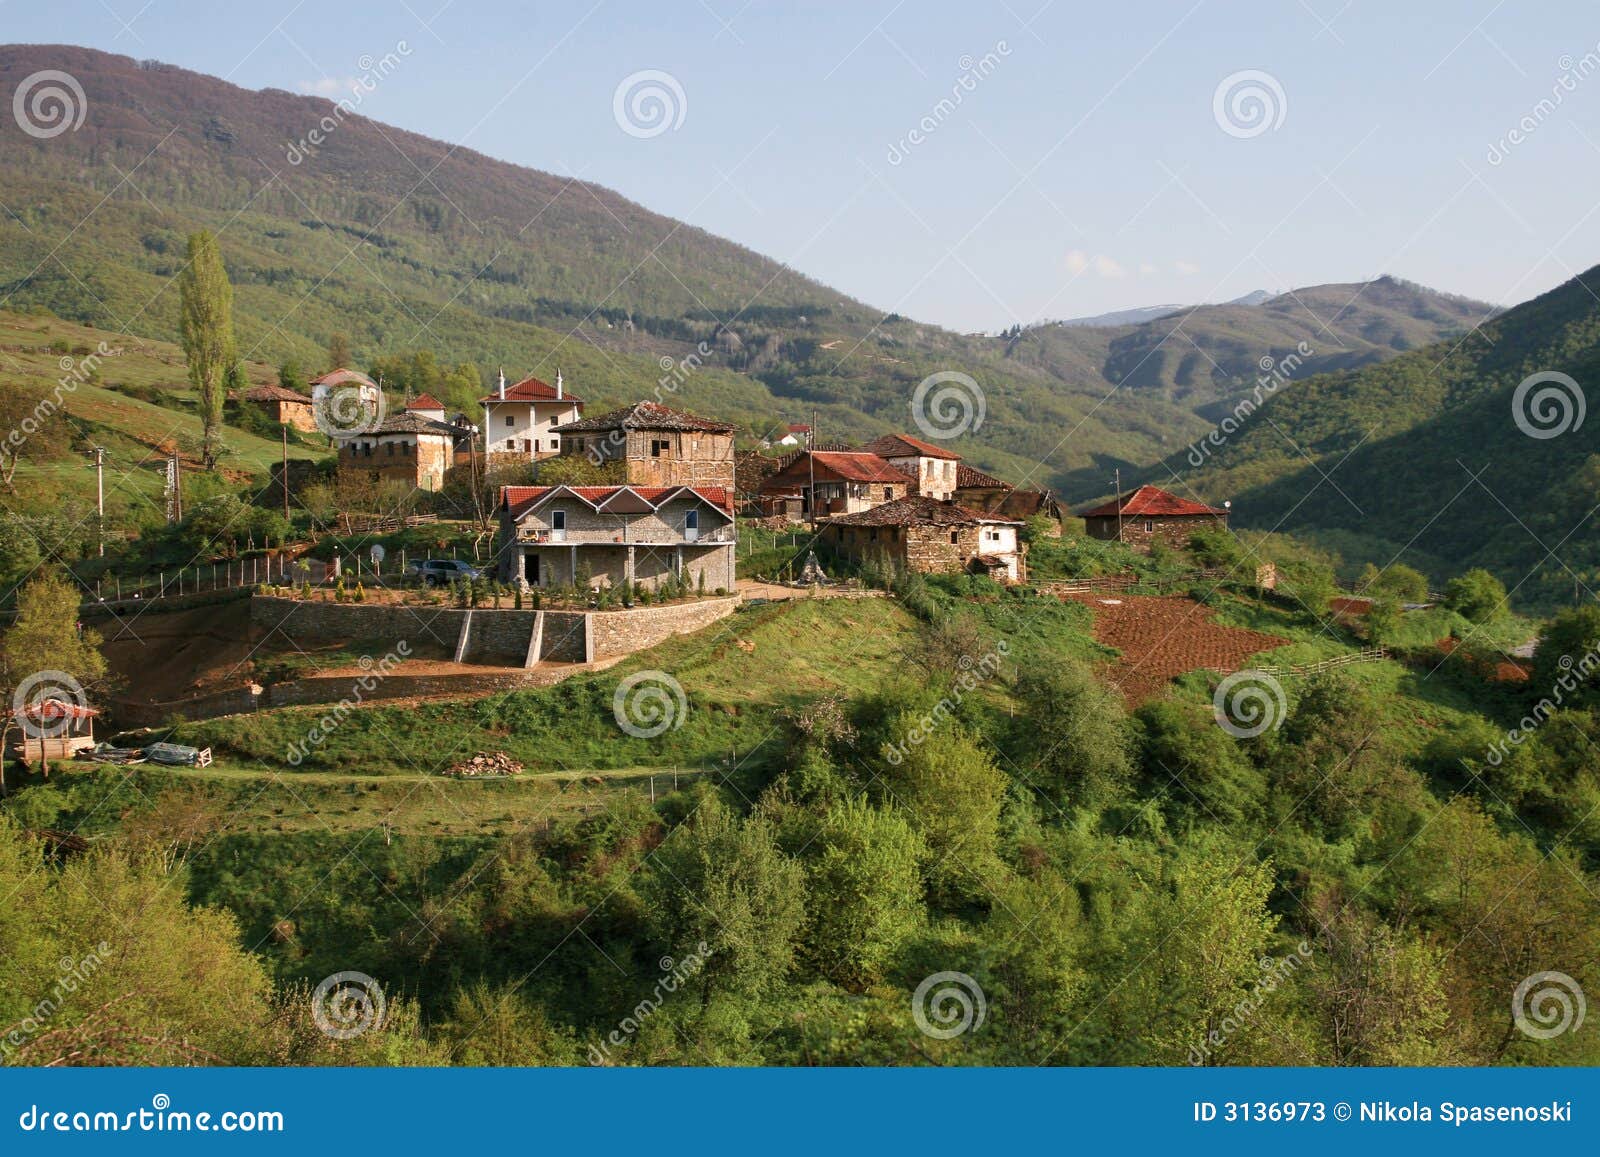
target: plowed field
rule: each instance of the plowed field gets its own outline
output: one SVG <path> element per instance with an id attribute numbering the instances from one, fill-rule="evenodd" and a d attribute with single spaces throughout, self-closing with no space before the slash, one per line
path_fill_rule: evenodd
<path id="1" fill-rule="evenodd" d="M 1249 655 L 1288 644 L 1288 640 L 1260 632 L 1214 623 L 1209 609 L 1187 597 L 1077 595 L 1069 597 L 1090 607 L 1094 614 L 1094 638 L 1121 653 L 1107 665 L 1106 677 L 1119 687 L 1130 707 L 1156 696 L 1173 677 L 1202 667 L 1227 674 L 1241 668 Z"/>

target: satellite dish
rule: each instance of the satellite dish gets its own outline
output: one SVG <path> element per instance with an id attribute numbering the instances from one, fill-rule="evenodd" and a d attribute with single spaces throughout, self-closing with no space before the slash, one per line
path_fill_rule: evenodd
<path id="1" fill-rule="evenodd" d="M 370 550 L 370 558 L 374 565 L 381 564 L 386 554 L 385 548 L 380 544 L 373 544 Z"/>

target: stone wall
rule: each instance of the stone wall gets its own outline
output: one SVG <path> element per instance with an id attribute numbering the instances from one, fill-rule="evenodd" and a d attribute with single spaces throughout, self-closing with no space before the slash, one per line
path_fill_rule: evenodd
<path id="1" fill-rule="evenodd" d="M 652 646 L 674 635 L 693 632 L 724 618 L 737 609 L 740 601 L 736 595 L 725 598 L 713 598 L 660 607 L 637 607 L 631 610 L 590 612 L 594 644 L 593 658 L 600 659 L 626 654 Z"/>
<path id="2" fill-rule="evenodd" d="M 269 596 L 253 596 L 250 615 L 254 626 L 300 644 L 323 644 L 331 640 L 409 641 L 441 646 L 453 657 L 469 612 L 472 617 L 464 661 L 519 667 L 526 659 L 539 611 L 479 607 L 473 611 L 440 607 L 411 607 L 307 601 Z M 737 595 L 662 606 L 598 612 L 544 610 L 539 660 L 576 663 L 622 655 L 650 646 L 673 635 L 697 630 L 730 614 L 739 604 Z"/>
<path id="3" fill-rule="evenodd" d="M 1128 546 L 1147 551 L 1154 542 L 1158 541 L 1175 548 L 1187 548 L 1193 533 L 1203 529 L 1228 529 L 1227 517 L 1220 515 L 1186 515 L 1150 518 L 1123 516 L 1120 539 Z M 1086 534 L 1097 539 L 1116 540 L 1118 531 L 1117 520 L 1114 516 L 1086 519 Z"/>

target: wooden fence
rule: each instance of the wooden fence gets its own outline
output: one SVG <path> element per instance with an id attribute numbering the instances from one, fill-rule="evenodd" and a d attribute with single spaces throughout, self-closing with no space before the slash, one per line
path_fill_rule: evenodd
<path id="1" fill-rule="evenodd" d="M 1310 663 L 1285 666 L 1266 666 L 1254 669 L 1275 677 L 1293 677 L 1313 675 L 1355 664 L 1362 664 L 1382 661 L 1392 657 L 1387 649 L 1379 647 L 1365 649 Z"/>

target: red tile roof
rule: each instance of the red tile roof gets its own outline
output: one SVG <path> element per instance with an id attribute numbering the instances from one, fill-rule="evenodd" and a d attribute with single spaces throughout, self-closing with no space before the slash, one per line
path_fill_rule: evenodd
<path id="1" fill-rule="evenodd" d="M 445 408 L 444 403 L 435 398 L 431 394 L 425 393 L 410 401 L 404 409 L 411 411 L 436 410 L 442 412 Z"/>
<path id="2" fill-rule="evenodd" d="M 521 402 L 540 401 L 570 401 L 582 405 L 581 400 L 565 390 L 558 399 L 555 387 L 531 375 L 521 381 L 507 386 L 504 400 Z M 496 390 L 480 400 L 490 404 L 502 400 Z"/>
<path id="3" fill-rule="evenodd" d="M 902 434 L 890 434 L 871 441 L 860 447 L 863 451 L 876 454 L 883 458 L 916 456 L 959 461 L 960 455 L 936 445 Z"/>
<path id="4" fill-rule="evenodd" d="M 958 464 L 956 485 L 957 489 L 972 488 L 997 489 L 1012 490 L 1011 484 L 963 463 Z"/>
<path id="5" fill-rule="evenodd" d="M 909 485 L 912 479 L 879 456 L 864 452 L 819 451 L 801 451 L 792 457 L 783 468 L 769 478 L 763 489 L 809 484 L 811 476 L 811 459 L 815 462 L 817 480 L 822 481 L 876 482 Z"/>
<path id="6" fill-rule="evenodd" d="M 812 432 L 812 426 L 805 424 L 789 424 L 787 427 L 787 432 L 793 434 L 808 434 Z"/>
<path id="7" fill-rule="evenodd" d="M 312 381 L 311 385 L 324 385 L 333 386 L 352 381 L 371 386 L 377 385 L 366 374 L 343 367 L 331 371 Z"/>
<path id="8" fill-rule="evenodd" d="M 733 507 L 733 495 L 724 488 L 676 486 L 658 487 L 612 485 L 608 486 L 506 486 L 501 488 L 501 504 L 516 519 L 558 489 L 567 491 L 588 504 L 596 507 L 625 490 L 640 497 L 654 508 L 681 492 L 690 493 L 731 515 Z"/>
<path id="9" fill-rule="evenodd" d="M 1144 485 L 1123 498 L 1120 513 L 1124 517 L 1225 515 L 1230 512 L 1223 508 L 1211 506 L 1181 498 L 1155 486 Z M 1078 517 L 1116 517 L 1119 513 L 1117 500 L 1112 501 L 1082 512 Z"/>

